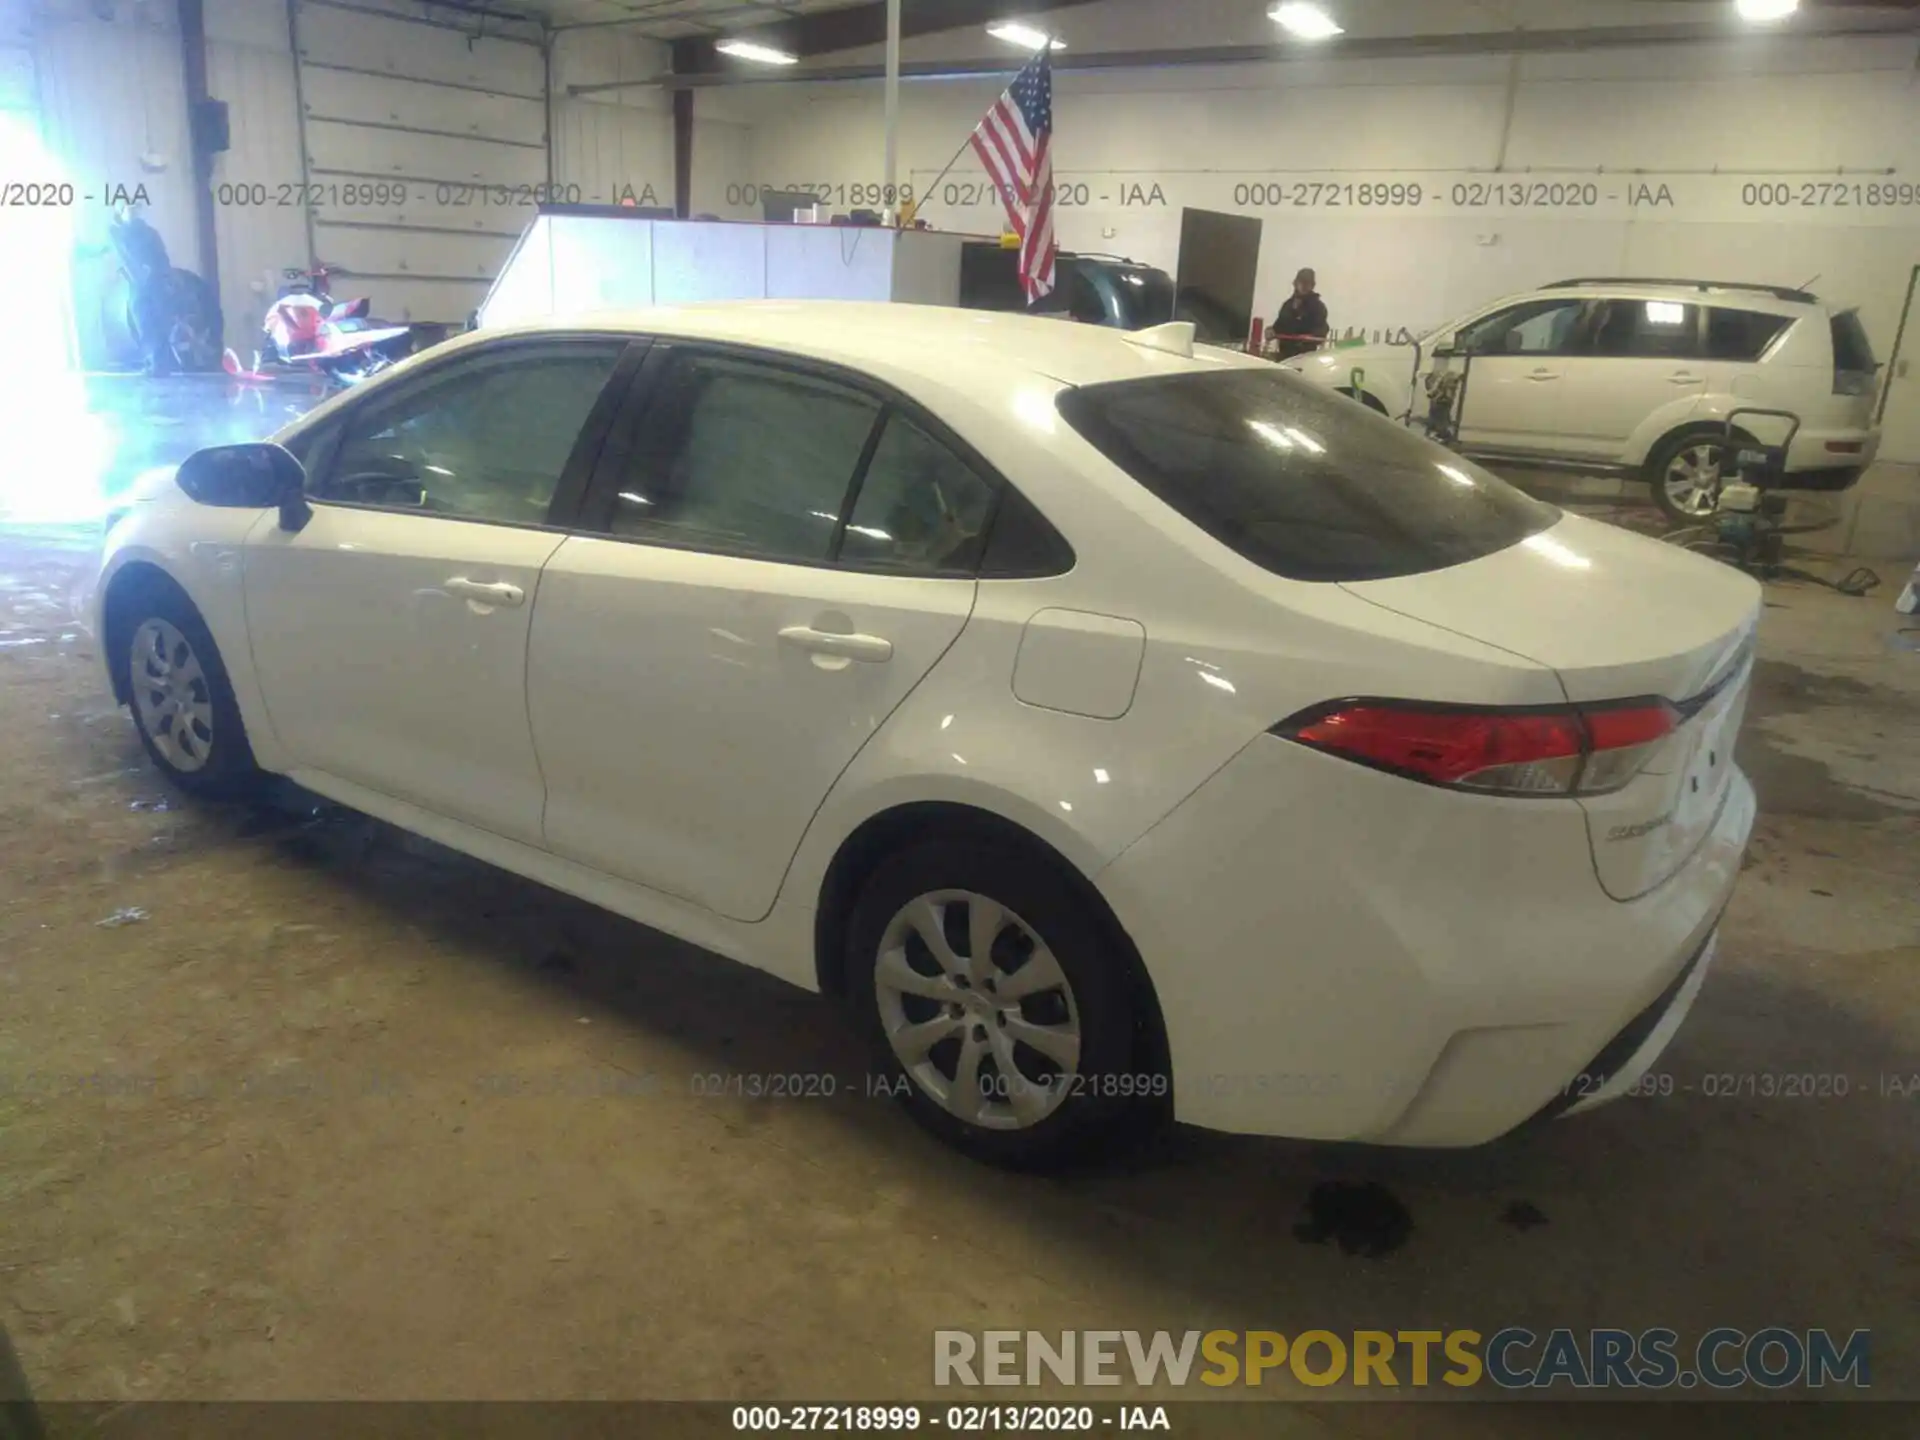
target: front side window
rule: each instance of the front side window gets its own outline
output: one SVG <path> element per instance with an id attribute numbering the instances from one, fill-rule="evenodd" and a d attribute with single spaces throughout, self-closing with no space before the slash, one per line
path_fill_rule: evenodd
<path id="1" fill-rule="evenodd" d="M 1586 303 L 1578 299 L 1536 300 L 1508 308 L 1471 325 L 1461 334 L 1459 347 L 1480 354 L 1550 355 L 1563 352 L 1570 347 Z"/>
<path id="2" fill-rule="evenodd" d="M 586 421 L 627 345 L 624 339 L 534 342 L 492 349 L 443 366 L 391 395 L 376 394 L 342 418 L 340 444 L 309 487 L 313 499 L 429 513 L 455 518 L 530 525 L 545 524 L 558 484 Z"/>
<path id="3" fill-rule="evenodd" d="M 1056 403 L 1065 420 L 1114 464 L 1188 520 L 1251 562 L 1289 579 L 1330 582 L 1382 579 L 1442 569 L 1499 551 L 1555 524 L 1560 514 L 1441 446 L 1281 369 L 1260 367 L 1106 383 L 1069 390 Z"/>
<path id="4" fill-rule="evenodd" d="M 1668 300 L 1616 299 L 1599 302 L 1595 309 L 1590 350 L 1594 355 L 1617 358 L 1693 358 L 1699 354 L 1700 306 Z"/>
<path id="5" fill-rule="evenodd" d="M 764 558 L 816 563 L 829 561 L 846 497 L 880 415 L 881 402 L 857 389 L 808 372 L 731 356 L 683 352 L 672 356 L 652 403 L 653 435 L 618 488 L 609 530 L 617 536 Z"/>

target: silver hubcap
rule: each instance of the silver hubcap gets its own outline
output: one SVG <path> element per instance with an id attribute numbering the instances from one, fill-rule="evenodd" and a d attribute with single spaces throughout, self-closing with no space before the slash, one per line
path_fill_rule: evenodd
<path id="1" fill-rule="evenodd" d="M 165 760 L 179 772 L 199 772 L 209 761 L 213 739 L 213 712 L 210 689 L 202 663 L 181 631 L 167 620 L 152 617 L 141 624 L 133 636 L 131 672 L 133 697 L 143 728 Z"/>
<path id="2" fill-rule="evenodd" d="M 1702 516 L 1713 514 L 1717 510 L 1722 483 L 1718 446 L 1700 443 L 1679 452 L 1670 463 L 1663 480 L 1667 496 L 1675 508 L 1689 515 Z"/>
<path id="3" fill-rule="evenodd" d="M 1080 1068 L 1080 1019 L 1072 990 L 1057 959 L 1032 927 L 994 899 L 968 891 L 939 891 L 922 895 L 902 907 L 885 929 L 876 962 L 876 989 L 880 1019 L 894 1054 L 915 1084 L 956 1118 L 987 1129 L 1016 1130 L 1036 1125 L 1054 1112 L 1071 1093 Z"/>

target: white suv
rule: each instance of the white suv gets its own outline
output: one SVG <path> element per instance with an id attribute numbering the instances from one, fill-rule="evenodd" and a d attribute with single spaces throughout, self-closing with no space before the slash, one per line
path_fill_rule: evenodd
<path id="1" fill-rule="evenodd" d="M 1871 421 L 1878 366 L 1856 312 L 1829 307 L 1802 290 L 1703 281 L 1575 279 L 1499 300 L 1404 347 L 1374 346 L 1321 351 L 1287 361 L 1285 366 L 1394 417 L 1417 421 L 1426 415 L 1425 377 L 1437 369 L 1467 369 L 1458 407 L 1460 448 L 1489 458 L 1631 471 L 1646 477 L 1660 506 L 1678 521 L 1711 514 L 1717 506 L 1720 484 L 1718 440 L 1732 411 L 1754 408 L 1791 412 L 1801 423 L 1787 455 L 1788 484 L 1795 489 L 1842 490 L 1852 485 L 1877 453 L 1879 433 Z M 1736 421 L 1743 439 L 1776 446 L 1786 439 L 1787 422 L 1743 415 Z"/>

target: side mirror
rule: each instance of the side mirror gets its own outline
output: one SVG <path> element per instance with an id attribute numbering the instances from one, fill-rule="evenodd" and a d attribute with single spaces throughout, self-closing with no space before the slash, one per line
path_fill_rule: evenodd
<path id="1" fill-rule="evenodd" d="M 267 441 L 206 448 L 195 453 L 180 465 L 175 482 L 196 502 L 215 507 L 257 509 L 279 507 L 281 529 L 300 531 L 312 516 L 305 498 L 305 472 L 299 460 L 283 447 Z"/>

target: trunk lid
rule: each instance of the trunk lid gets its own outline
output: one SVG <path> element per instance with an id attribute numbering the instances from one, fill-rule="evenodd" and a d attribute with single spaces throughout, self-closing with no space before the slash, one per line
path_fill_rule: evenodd
<path id="1" fill-rule="evenodd" d="M 1599 522 L 1568 516 L 1547 531 L 1477 561 L 1425 574 L 1345 584 L 1344 588 L 1367 601 L 1509 651 L 1555 670 L 1569 700 L 1581 704 L 1660 696 L 1682 710 L 1682 722 L 1635 779 L 1616 793 L 1582 797 L 1597 875 L 1608 895 L 1624 901 L 1646 893 L 1679 871 L 1713 827 L 1732 783 L 1734 739 L 1744 715 L 1760 601 L 1759 585 L 1734 570 L 1679 549 Z"/>

